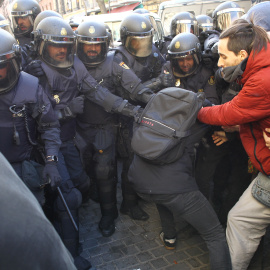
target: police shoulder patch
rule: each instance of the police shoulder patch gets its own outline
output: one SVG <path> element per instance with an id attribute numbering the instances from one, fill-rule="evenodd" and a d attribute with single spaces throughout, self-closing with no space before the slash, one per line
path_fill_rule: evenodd
<path id="1" fill-rule="evenodd" d="M 129 69 L 129 67 L 122 61 L 119 65 L 125 69 Z"/>
<path id="2" fill-rule="evenodd" d="M 210 85 L 214 85 L 215 84 L 215 80 L 214 76 L 210 76 L 209 80 L 208 81 L 208 82 Z"/>

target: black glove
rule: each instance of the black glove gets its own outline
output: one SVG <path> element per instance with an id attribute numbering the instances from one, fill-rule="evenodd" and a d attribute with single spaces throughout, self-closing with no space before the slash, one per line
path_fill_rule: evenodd
<path id="1" fill-rule="evenodd" d="M 75 98 L 70 102 L 68 106 L 73 115 L 79 114 L 83 113 L 84 107 L 84 96 L 82 95 L 80 96 L 79 96 Z"/>
<path id="2" fill-rule="evenodd" d="M 161 84 L 164 86 L 162 87 L 170 87 L 174 86 L 174 78 L 172 74 L 168 73 L 169 74 L 165 73 L 167 74 L 162 74 L 157 77 L 161 80 Z"/>
<path id="3" fill-rule="evenodd" d="M 40 77 L 44 75 L 44 72 L 41 66 L 41 61 L 39 60 L 33 60 L 35 61 L 31 61 L 24 69 L 24 71 L 36 77 Z"/>
<path id="4" fill-rule="evenodd" d="M 49 161 L 48 163 L 47 161 L 44 167 L 43 174 L 43 178 L 44 178 L 46 182 L 49 177 L 50 181 L 50 184 L 52 189 L 55 190 L 56 188 L 56 187 L 60 186 L 61 182 L 61 177 L 58 171 L 57 167 L 57 163 L 53 161 Z"/>
<path id="5" fill-rule="evenodd" d="M 213 104 L 207 99 L 205 99 L 202 105 L 204 107 L 213 106 Z"/>
<path id="6" fill-rule="evenodd" d="M 135 122 L 138 122 L 141 114 L 143 110 L 140 106 L 135 106 L 127 102 L 127 100 L 124 100 L 122 104 L 119 106 L 118 111 L 121 114 L 130 117 L 134 117 Z"/>

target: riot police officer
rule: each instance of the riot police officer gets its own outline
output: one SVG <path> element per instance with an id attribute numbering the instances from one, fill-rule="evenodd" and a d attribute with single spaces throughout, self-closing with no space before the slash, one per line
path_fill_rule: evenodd
<path id="1" fill-rule="evenodd" d="M 28 1 L 20 0 L 16 0 L 12 2 L 11 7 L 11 17 L 14 35 L 15 35 L 16 39 L 18 39 L 20 45 L 23 46 L 26 44 L 30 44 L 31 39 L 30 35 L 33 29 L 34 23 L 34 21 L 36 17 L 41 11 L 41 9 L 37 1 L 33 0 L 26 0 Z"/>
<path id="2" fill-rule="evenodd" d="M 0 118 L 1 139 L 0 144 L 0 150 L 11 164 L 17 173 L 26 184 L 40 202 L 40 204 L 44 204 L 44 192 L 40 187 L 49 181 L 48 176 L 51 180 L 52 189 L 60 185 L 61 179 L 56 166 L 56 162 L 59 148 L 61 143 L 60 139 L 59 124 L 55 117 L 53 109 L 49 100 L 38 82 L 38 79 L 26 73 L 20 71 L 20 59 L 21 57 L 19 47 L 14 37 L 9 33 L 1 29 L 0 34 L 1 59 L 0 64 L 0 107 L 1 111 Z M 35 158 L 34 153 L 37 145 L 38 135 L 41 138 L 44 144 L 45 153 L 44 153 L 46 161 L 42 176 L 36 172 L 32 165 L 38 167 L 41 171 L 41 167 L 36 163 L 32 162 Z"/>
<path id="3" fill-rule="evenodd" d="M 11 29 L 10 25 L 7 19 L 1 14 L 0 15 L 0 28 L 7 31 L 12 35 L 13 35 L 13 33 Z"/>
<path id="4" fill-rule="evenodd" d="M 194 14 L 193 14 L 189 12 L 180 12 L 173 16 L 173 17 L 170 23 L 170 35 L 165 38 L 166 44 L 161 52 L 162 54 L 167 56 L 167 51 L 172 39 L 178 34 L 181 33 L 191 33 L 197 36 L 199 35 L 199 28 L 197 20 Z"/>
<path id="5" fill-rule="evenodd" d="M 78 131 L 87 143 L 88 147 L 86 153 L 85 166 L 90 169 L 91 178 L 96 180 L 102 217 L 99 223 L 99 228 L 104 236 L 109 236 L 113 234 L 115 230 L 114 219 L 118 216 L 118 212 L 116 204 L 116 185 L 117 181 L 116 176 L 116 147 L 115 147 L 118 122 L 118 116 L 105 111 L 98 105 L 86 99 L 84 106 L 84 113 L 78 116 L 77 120 Z M 108 32 L 104 23 L 92 21 L 88 21 L 80 24 L 77 30 L 77 55 L 87 68 L 89 72 L 100 84 L 108 89 L 115 94 L 119 88 L 123 89 L 121 96 L 131 100 L 138 100 L 145 103 L 151 98 L 152 92 L 142 86 L 141 81 L 123 62 L 117 61 L 114 56 L 116 51 L 108 51 Z"/>
<path id="6" fill-rule="evenodd" d="M 212 14 L 213 22 L 214 29 L 220 32 L 224 30 L 229 27 L 234 20 L 238 19 L 245 14 L 244 9 L 243 9 L 236 3 L 231 1 L 227 1 L 223 3 L 222 3 L 216 7 Z"/>
<path id="7" fill-rule="evenodd" d="M 211 30 L 213 30 L 213 19 L 210 17 L 206 15 L 203 14 L 201 15 L 196 16 L 196 19 L 198 23 L 199 33 L 199 35 L 203 32 Z"/>
<path id="8" fill-rule="evenodd" d="M 36 30 L 37 25 L 44 19 L 48 17 L 57 17 L 62 18 L 61 14 L 58 13 L 58 12 L 50 10 L 46 10 L 41 12 L 36 16 L 33 26 L 33 30 Z"/>
<path id="9" fill-rule="evenodd" d="M 170 61 L 163 66 L 163 70 L 170 73 L 174 75 L 175 79 L 175 86 L 195 92 L 205 92 L 206 98 L 214 104 L 218 104 L 218 98 L 216 90 L 214 75 L 213 71 L 205 67 L 201 61 L 201 57 L 200 44 L 199 40 L 194 34 L 188 33 L 181 33 L 174 37 L 169 47 L 168 54 Z"/>
<path id="10" fill-rule="evenodd" d="M 42 20 L 38 25 L 35 34 L 35 44 L 39 57 L 42 62 L 42 67 L 45 74 L 40 80 L 54 107 L 55 112 L 60 122 L 62 144 L 59 153 L 59 161 L 58 165 L 63 181 L 62 187 L 66 197 L 74 216 L 78 218 L 78 208 L 81 203 L 81 193 L 87 199 L 90 187 L 90 182 L 89 178 L 83 169 L 79 153 L 73 142 L 76 131 L 76 115 L 83 112 L 84 98 L 79 94 L 83 94 L 87 98 L 101 106 L 108 112 L 115 111 L 131 116 L 135 116 L 139 110 L 135 106 L 127 107 L 130 105 L 121 98 L 115 96 L 108 90 L 97 83 L 89 73 L 83 64 L 78 58 L 74 56 L 76 38 L 69 24 L 60 18 L 56 17 L 49 17 Z M 55 211 L 58 216 L 58 222 L 62 229 L 60 233 L 64 242 L 69 249 L 73 256 L 78 258 L 78 232 L 74 231 L 71 224 L 67 222 L 67 214 L 59 200 L 55 203 Z"/>
<path id="11" fill-rule="evenodd" d="M 139 79 L 144 83 L 152 78 L 151 86 L 157 90 L 167 86 L 171 83 L 167 84 L 167 74 L 161 74 L 161 67 L 165 61 L 157 49 L 153 44 L 153 29 L 149 20 L 149 19 L 142 15 L 134 13 L 124 18 L 120 26 L 121 45 L 116 48 L 115 56 L 118 62 L 123 62 L 128 68 L 132 69 Z M 118 149 L 123 160 L 123 168 L 121 176 L 122 180 L 122 190 L 123 200 L 121 205 L 120 212 L 124 214 L 128 214 L 131 218 L 135 219 L 144 220 L 148 219 L 148 215 L 138 206 L 138 199 L 137 195 L 131 187 L 129 183 L 127 173 L 133 157 L 133 153 L 131 149 L 130 139 L 132 135 L 132 123 L 127 119 L 121 118 L 120 123 L 121 127 L 118 136 Z"/>

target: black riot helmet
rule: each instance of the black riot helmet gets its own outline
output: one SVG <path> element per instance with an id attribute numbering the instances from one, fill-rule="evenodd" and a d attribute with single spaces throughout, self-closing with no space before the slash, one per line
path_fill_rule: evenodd
<path id="1" fill-rule="evenodd" d="M 196 16 L 196 18 L 198 23 L 199 33 L 200 34 L 201 32 L 210 31 L 208 30 L 213 30 L 213 19 L 210 17 L 206 15 L 200 15 Z"/>
<path id="2" fill-rule="evenodd" d="M 1 13 L 0 16 L 0 28 L 8 32 L 12 35 L 13 35 L 13 33 L 10 26 L 9 22 Z"/>
<path id="3" fill-rule="evenodd" d="M 168 48 L 168 52 L 169 60 L 170 60 L 174 75 L 177 77 L 185 77 L 190 75 L 199 67 L 201 53 L 200 48 L 200 43 L 198 37 L 191 33 L 181 33 L 174 37 L 170 44 Z M 189 60 L 193 61 L 193 65 L 184 69 L 182 68 L 181 70 L 179 63 L 181 61 L 186 61 L 184 60 Z"/>
<path id="4" fill-rule="evenodd" d="M 48 17 L 57 17 L 62 18 L 61 14 L 60 14 L 57 12 L 50 10 L 45 10 L 38 14 L 34 22 L 33 30 L 36 30 L 37 25 L 44 19 Z"/>
<path id="5" fill-rule="evenodd" d="M 121 41 L 123 45 L 131 54 L 137 57 L 146 57 L 150 55 L 152 51 L 153 35 L 154 31 L 150 22 L 148 18 L 140 14 L 132 13 L 123 19 L 120 26 L 120 31 Z"/>
<path id="6" fill-rule="evenodd" d="M 106 58 L 108 50 L 108 33 L 105 24 L 102 22 L 98 22 L 93 20 L 91 21 L 87 21 L 80 24 L 76 31 L 77 37 L 77 54 L 81 61 L 88 67 L 93 67 L 98 65 L 103 62 Z"/>
<path id="7" fill-rule="evenodd" d="M 236 3 L 231 1 L 227 1 L 217 6 L 215 10 L 213 11 L 212 15 L 213 19 L 213 23 L 214 29 L 221 32 L 222 31 L 228 28 L 234 20 L 238 19 L 243 15 L 245 14 L 244 9 L 243 9 Z"/>
<path id="8" fill-rule="evenodd" d="M 114 47 L 113 42 L 112 32 L 108 24 L 105 23 L 105 27 L 107 32 L 108 40 L 108 46 L 112 48 Z"/>
<path id="9" fill-rule="evenodd" d="M 135 13 L 142 14 L 146 14 L 151 13 L 149 11 L 143 8 L 139 8 L 133 11 Z"/>
<path id="10" fill-rule="evenodd" d="M 15 39 L 13 35 L 12 35 L 8 32 L 2 29 L 0 29 L 0 94 L 4 93 L 10 90 L 14 87 L 18 80 L 20 71 L 20 65 L 21 59 L 20 48 Z"/>
<path id="11" fill-rule="evenodd" d="M 170 24 L 170 35 L 173 37 L 181 33 L 191 33 L 197 36 L 199 35 L 198 23 L 195 16 L 192 13 L 188 12 L 180 12 L 173 17 Z"/>
<path id="12" fill-rule="evenodd" d="M 74 57 L 76 41 L 76 37 L 72 29 L 68 23 L 62 19 L 57 17 L 47 17 L 38 24 L 36 29 L 33 33 L 34 37 L 34 47 L 38 54 L 41 59 L 49 65 L 56 68 L 60 68 L 64 69 L 68 68 L 72 66 L 74 62 Z"/>
<path id="13" fill-rule="evenodd" d="M 251 22 L 255 25 L 260 26 L 265 29 L 265 31 L 269 32 L 270 30 L 270 18 L 269 14 L 270 6 L 270 1 L 265 1 L 267 2 L 262 2 L 257 4 L 249 9 L 246 15 L 247 15 L 245 19 L 250 22 Z"/>
<path id="14" fill-rule="evenodd" d="M 15 36 L 26 35 L 31 33 L 33 29 L 34 21 L 37 16 L 41 11 L 41 9 L 37 1 L 33 0 L 15 0 L 11 5 L 11 16 L 14 34 Z"/>

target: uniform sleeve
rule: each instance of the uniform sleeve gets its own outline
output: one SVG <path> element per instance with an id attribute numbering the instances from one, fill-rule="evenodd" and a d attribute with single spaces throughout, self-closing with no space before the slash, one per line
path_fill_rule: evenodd
<path id="1" fill-rule="evenodd" d="M 40 85 L 37 92 L 37 103 L 34 108 L 34 115 L 37 121 L 38 125 L 38 131 L 40 132 L 42 141 L 44 142 L 46 155 L 58 155 L 59 149 L 61 144 L 59 123 L 56 118 L 52 105 L 48 97 Z"/>
<path id="2" fill-rule="evenodd" d="M 260 120 L 264 118 L 270 114 L 270 106 L 269 108 L 270 100 L 269 94 L 267 91 L 259 81 L 255 79 L 250 79 L 244 86 L 237 96 L 230 101 L 222 105 L 210 107 L 203 108 L 199 111 L 198 115 L 198 119 L 202 122 L 213 125 L 234 125 L 247 123 Z"/>
<path id="3" fill-rule="evenodd" d="M 136 95 L 135 90 L 141 82 L 141 81 L 131 68 L 130 69 L 126 63 L 116 56 L 114 58 L 112 72 L 114 81 L 117 86 L 118 87 L 122 87 L 124 91 L 128 94 L 131 99 L 136 99 Z"/>

